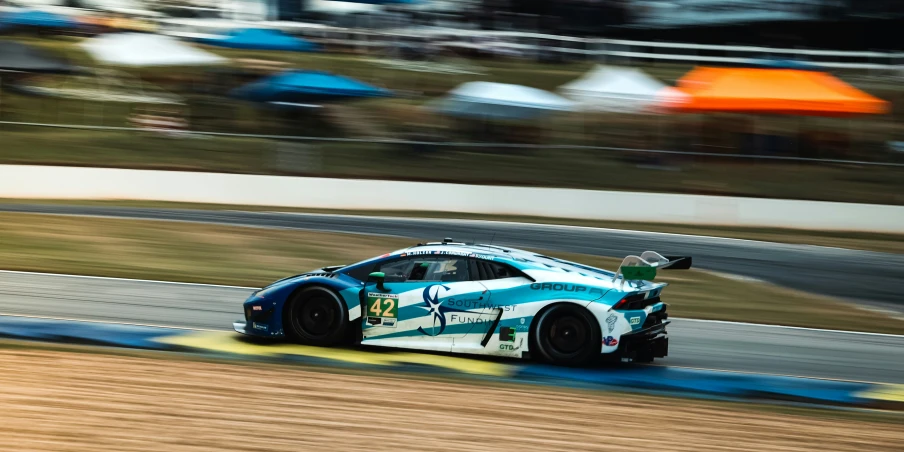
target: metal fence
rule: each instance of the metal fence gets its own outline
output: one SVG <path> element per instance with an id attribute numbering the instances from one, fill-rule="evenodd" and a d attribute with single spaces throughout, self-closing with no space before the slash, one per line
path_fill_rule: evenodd
<path id="1" fill-rule="evenodd" d="M 626 60 L 660 61 L 667 62 L 737 64 L 749 63 L 752 59 L 775 58 L 802 60 L 815 66 L 836 69 L 877 70 L 897 72 L 904 68 L 904 52 L 855 51 L 749 46 L 716 45 L 595 38 L 586 38 L 525 32 L 458 29 L 432 27 L 373 30 L 287 22 L 252 22 L 212 21 L 177 19 L 161 19 L 158 24 L 163 33 L 186 38 L 214 35 L 237 25 L 277 28 L 316 39 L 324 43 L 364 49 L 392 46 L 400 39 L 419 39 L 453 49 L 503 50 L 531 55 L 548 52 L 594 59 L 618 58 Z"/>
<path id="2" fill-rule="evenodd" d="M 405 146 L 415 146 L 430 148 L 524 149 L 537 150 L 594 150 L 633 154 L 664 155 L 726 159 L 764 161 L 854 165 L 876 167 L 904 168 L 904 163 L 838 159 L 831 159 L 732 153 L 715 153 L 650 149 L 604 146 L 557 144 L 530 144 L 512 143 L 423 141 L 381 138 L 339 138 L 262 134 L 249 134 L 188 130 L 177 128 L 168 129 L 157 127 L 152 128 L 132 127 L 99 126 L 68 124 L 57 124 L 9 121 L 0 121 L 0 126 L 17 126 L 43 128 L 113 131 L 143 133 L 161 133 L 173 137 L 203 136 L 262 139 L 301 143 L 357 143 Z M 281 152 L 280 159 L 295 152 Z"/>

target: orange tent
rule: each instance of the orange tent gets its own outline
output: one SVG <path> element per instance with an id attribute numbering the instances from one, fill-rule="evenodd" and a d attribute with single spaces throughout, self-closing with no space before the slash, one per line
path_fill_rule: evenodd
<path id="1" fill-rule="evenodd" d="M 888 112 L 888 103 L 857 89 L 826 73 L 802 70 L 783 69 L 735 68 L 722 68 L 700 67 L 689 72 L 678 81 L 678 89 L 687 96 L 686 101 L 675 107 L 678 111 L 693 112 L 723 112 L 832 116 L 842 116 L 860 114 L 882 114 Z"/>

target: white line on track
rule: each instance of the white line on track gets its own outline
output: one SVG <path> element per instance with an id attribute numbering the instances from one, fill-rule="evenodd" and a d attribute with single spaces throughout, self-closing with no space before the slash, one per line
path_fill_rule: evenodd
<path id="1" fill-rule="evenodd" d="M 73 318 L 40 316 L 18 314 L 4 313 L 0 312 L 0 316 L 46 320 L 69 321 L 102 324 L 108 324 L 128 326 L 147 327 L 191 331 L 211 331 L 215 332 L 232 331 L 227 329 L 220 330 L 200 328 L 196 328 L 172 326 L 168 326 L 117 321 L 113 320 L 93 320 Z"/>
<path id="2" fill-rule="evenodd" d="M 670 317 L 670 319 L 679 320 L 686 322 L 713 323 L 731 325 L 761 327 L 783 329 L 818 332 L 852 334 L 874 336 L 899 338 L 904 339 L 904 335 L 884 333 L 879 333 L 841 330 L 825 329 L 802 327 L 780 325 L 752 323 L 744 322 L 685 318 L 675 317 Z"/>
<path id="3" fill-rule="evenodd" d="M 240 286 L 224 285 L 197 283 L 153 280 L 111 277 L 84 275 L 65 274 L 6 270 L 0 270 L 0 274 L 18 274 L 57 277 L 63 277 L 87 279 L 111 280 L 137 282 L 163 284 L 181 285 L 190 286 L 209 287 L 238 289 L 256 290 L 260 288 Z"/>
<path id="4" fill-rule="evenodd" d="M 839 252 L 863 252 L 868 253 L 872 251 L 820 245 L 785 243 L 727 237 L 651 231 L 572 225 L 553 223 L 534 223 L 500 220 L 466 219 L 423 217 L 404 217 L 325 213 L 316 213 L 269 210 L 247 211 L 231 209 L 192 209 L 198 211 L 222 212 L 248 214 L 275 214 L 356 219 L 373 219 L 391 221 L 408 221 L 453 223 L 458 225 L 465 223 L 511 226 L 532 226 L 550 228 L 588 230 L 627 234 L 678 237 L 702 240 L 714 240 L 738 242 L 747 244 L 786 247 L 807 247 Z M 165 219 L 138 217 L 123 217 L 115 215 L 91 213 L 31 212 L 15 212 L 29 214 L 92 217 L 130 220 L 163 221 L 219 224 L 230 225 L 229 223 L 218 221 L 204 221 L 180 218 L 176 219 Z M 231 226 L 271 229 L 305 230 L 340 233 L 395 237 L 406 237 L 397 235 L 366 232 L 344 232 L 315 228 L 303 228 L 288 226 L 273 226 L 243 225 L 237 224 Z M 685 226 L 693 226 L 689 224 L 678 224 Z M 799 231 L 808 231 L 803 228 Z M 590 219 L 585 221 L 594 221 Z"/>
<path id="5" fill-rule="evenodd" d="M 122 281 L 190 286 L 253 290 L 259 289 L 250 287 L 182 282 L 152 280 L 80 275 L 34 272 L 6 270 L 0 270 L 0 274 L 16 274 L 87 279 Z M 675 317 L 669 318 L 686 322 L 694 322 L 771 328 L 830 333 L 839 333 L 898 338 L 904 339 L 904 335 L 893 334 L 827 329 L 765 324 L 731 321 L 698 319 Z M 156 325 L 147 325 L 133 324 L 140 326 L 158 326 Z M 76 320 L 62 318 L 58 320 Z M 21 314 L 20 317 L 30 317 Z M 100 322 L 104 323 L 114 323 L 112 322 Z"/>
<path id="6" fill-rule="evenodd" d="M 548 228 L 555 228 L 588 230 L 641 235 L 654 235 L 687 238 L 703 240 L 716 240 L 738 242 L 754 245 L 768 245 L 784 247 L 807 247 L 846 252 L 852 251 L 861 252 L 869 252 L 870 251 L 820 245 L 785 243 L 717 236 L 712 236 L 652 231 L 646 231 L 588 226 L 572 225 L 553 223 L 530 223 L 500 220 L 468 219 L 439 218 L 425 217 L 404 217 L 314 213 L 283 211 L 264 211 L 260 213 L 289 214 L 293 215 L 347 218 L 361 219 L 365 218 L 392 221 L 401 221 L 412 220 L 420 222 L 436 222 L 460 224 L 467 223 L 513 226 L 521 227 L 526 226 L 532 226 Z M 249 212 L 232 210 L 232 212 L 250 213 Z M 581 221 L 594 221 L 590 219 Z M 681 226 L 693 226 L 689 224 Z M 806 231 L 804 228 L 799 231 Z"/>

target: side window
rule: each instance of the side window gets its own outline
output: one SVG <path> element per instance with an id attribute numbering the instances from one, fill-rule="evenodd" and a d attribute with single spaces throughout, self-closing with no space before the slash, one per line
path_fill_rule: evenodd
<path id="1" fill-rule="evenodd" d="M 494 274 L 496 279 L 500 279 L 513 277 L 520 276 L 514 273 L 513 269 L 505 265 L 500 264 L 495 262 L 488 262 Z"/>
<path id="2" fill-rule="evenodd" d="M 522 272 L 506 264 L 478 259 L 472 261 L 474 267 L 471 272 L 474 279 L 479 280 L 490 280 L 524 276 Z"/>
<path id="3" fill-rule="evenodd" d="M 407 281 L 414 263 L 411 259 L 403 259 L 399 260 L 382 263 L 376 270 L 385 273 L 385 282 L 403 282 Z"/>
<path id="4" fill-rule="evenodd" d="M 378 271 L 385 272 L 385 282 L 428 281 L 446 282 L 469 281 L 469 275 L 468 258 L 428 257 L 418 258 L 412 257 L 406 259 L 384 263 Z"/>

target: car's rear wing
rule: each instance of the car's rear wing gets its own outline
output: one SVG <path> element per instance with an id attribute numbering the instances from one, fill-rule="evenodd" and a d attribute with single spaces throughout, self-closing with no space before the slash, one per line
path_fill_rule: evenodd
<path id="1" fill-rule="evenodd" d="M 671 269 L 678 270 L 691 268 L 692 264 L 692 258 L 688 256 L 685 257 L 673 256 L 666 257 L 652 251 L 645 251 L 640 256 L 632 255 L 626 257 L 619 266 L 612 279 L 613 283 L 617 281 L 620 275 L 622 278 L 621 284 L 627 281 L 654 280 L 658 269 Z"/>

